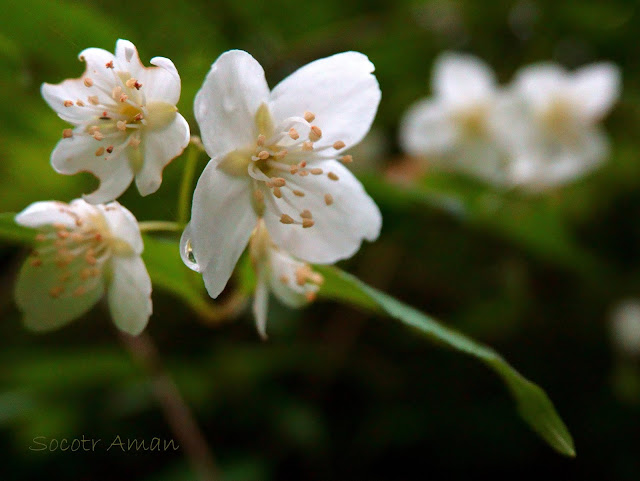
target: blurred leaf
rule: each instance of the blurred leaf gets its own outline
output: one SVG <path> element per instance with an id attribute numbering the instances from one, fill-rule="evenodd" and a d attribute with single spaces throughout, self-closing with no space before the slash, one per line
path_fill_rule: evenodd
<path id="1" fill-rule="evenodd" d="M 24 244 L 30 244 L 34 241 L 35 235 L 33 230 L 16 224 L 15 219 L 16 213 L 0 213 L 0 239 L 13 243 Z"/>
<path id="2" fill-rule="evenodd" d="M 325 282 L 320 292 L 321 295 L 389 316 L 419 331 L 435 342 L 479 359 L 493 370 L 503 379 L 516 401 L 520 415 L 550 446 L 560 453 L 569 456 L 575 456 L 575 450 L 572 438 L 565 425 L 557 413 L 552 403 L 542 389 L 522 376 L 491 348 L 476 342 L 451 328 L 445 326 L 430 317 L 367 285 L 351 275 L 331 266 L 315 266 L 317 270 L 325 276 Z"/>

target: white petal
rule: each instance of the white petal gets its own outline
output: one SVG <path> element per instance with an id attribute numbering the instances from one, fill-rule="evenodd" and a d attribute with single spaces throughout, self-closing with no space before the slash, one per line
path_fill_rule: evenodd
<path id="1" fill-rule="evenodd" d="M 312 62 L 296 71 L 277 85 L 272 91 L 269 106 L 277 124 L 289 117 L 301 117 L 306 110 L 316 115 L 312 123 L 322 130 L 322 138 L 315 144 L 319 147 L 341 140 L 350 148 L 361 141 L 369 130 L 376 114 L 381 96 L 380 88 L 373 72 L 374 66 L 365 55 L 357 52 L 345 52 Z"/>
<path id="2" fill-rule="evenodd" d="M 494 74 L 487 64 L 478 58 L 470 55 L 451 53 L 446 53 L 439 56 L 435 61 L 432 79 L 432 86 L 435 94 L 440 97 L 446 102 L 456 106 L 466 105 L 477 102 L 483 102 L 492 97 L 496 90 L 496 79 Z"/>
<path id="3" fill-rule="evenodd" d="M 265 272 L 259 272 L 258 278 L 254 295 L 254 299 L 252 308 L 258 332 L 263 340 L 267 340 L 266 328 L 268 309 L 269 293 L 266 279 L 267 275 Z"/>
<path id="4" fill-rule="evenodd" d="M 429 100 L 422 100 L 411 107 L 405 115 L 400 126 L 400 142 L 404 151 L 415 156 L 444 153 L 449 150 L 455 145 L 458 136 L 456 127 L 448 116 L 447 111 L 440 102 Z"/>
<path id="5" fill-rule="evenodd" d="M 84 171 L 91 173 L 100 179 L 100 185 L 98 189 L 84 198 L 90 203 L 103 203 L 115 199 L 125 191 L 133 179 L 134 174 L 127 157 L 127 146 L 120 150 L 120 144 L 126 141 L 126 137 L 118 136 L 110 140 L 106 139 L 99 142 L 87 135 L 74 135 L 73 137 L 60 140 L 51 156 L 51 164 L 58 173 L 67 174 L 73 174 Z M 106 161 L 104 155 L 98 156 L 94 155 L 98 148 L 111 145 L 115 145 L 114 152 Z"/>
<path id="6" fill-rule="evenodd" d="M 15 220 L 18 224 L 28 227 L 35 228 L 48 225 L 57 224 L 62 224 L 66 226 L 75 226 L 75 218 L 68 214 L 69 206 L 63 202 L 53 201 L 40 201 L 30 205 L 20 213 L 16 215 Z"/>
<path id="7" fill-rule="evenodd" d="M 306 304 L 305 291 L 304 287 L 297 284 L 296 279 L 296 271 L 305 264 L 294 259 L 290 256 L 276 249 L 272 249 L 270 256 L 270 285 L 273 292 L 278 299 L 284 304 L 293 308 L 299 308 Z"/>
<path id="8" fill-rule="evenodd" d="M 609 63 L 599 63 L 580 68 L 574 75 L 574 94 L 576 97 L 576 103 L 582 113 L 584 118 L 593 122 L 600 120 L 607 114 L 619 97 L 621 89 L 621 74 L 619 68 L 613 64 Z"/>
<path id="9" fill-rule="evenodd" d="M 23 313 L 25 326 L 34 331 L 44 332 L 58 328 L 81 316 L 91 309 L 103 295 L 104 289 L 102 278 L 97 281 L 93 287 L 81 296 L 73 296 L 69 288 L 62 296 L 55 298 L 50 295 L 50 290 L 61 285 L 62 270 L 53 262 L 46 262 L 35 268 L 28 259 L 21 270 L 17 281 L 15 292 L 16 304 Z"/>
<path id="10" fill-rule="evenodd" d="M 143 261 L 139 255 L 123 257 L 114 256 L 111 260 L 112 266 L 112 275 L 111 282 L 108 288 L 108 302 L 113 320 L 118 329 L 132 335 L 137 335 L 143 331 L 152 312 L 151 290 L 152 291 L 151 281 Z"/>
<path id="11" fill-rule="evenodd" d="M 213 158 L 217 158 L 237 149 L 255 145 L 257 135 L 254 116 L 260 105 L 268 101 L 269 91 L 262 67 L 253 57 L 244 51 L 232 50 L 222 54 L 213 65 L 195 99 L 194 111 L 200 130 L 203 143 L 209 155 Z"/>
<path id="12" fill-rule="evenodd" d="M 190 133 L 188 124 L 182 115 L 176 114 L 175 119 L 168 126 L 161 130 L 151 130 L 145 133 L 141 148 L 144 148 L 144 161 L 142 169 L 135 177 L 137 187 L 141 195 L 145 196 L 157 191 L 161 184 L 162 180 L 162 172 L 165 166 L 182 153 L 188 144 L 190 139 Z"/>
<path id="13" fill-rule="evenodd" d="M 194 194 L 192 208 L 192 216 L 188 231 L 192 238 L 183 237 L 181 243 L 183 247 L 190 241 L 193 256 L 200 272 L 202 272 L 206 287 L 211 297 L 216 298 L 223 290 L 239 258 L 246 246 L 257 221 L 257 217 L 251 205 L 252 194 L 250 184 L 246 178 L 230 176 L 218 169 L 215 161 L 210 161 L 199 179 Z M 183 249 L 183 259 L 185 254 Z"/>
<path id="14" fill-rule="evenodd" d="M 282 199 L 273 199 L 281 211 L 300 221 L 300 214 L 305 208 L 311 211 L 315 225 L 309 228 L 303 228 L 299 225 L 285 225 L 280 222 L 280 215 L 267 205 L 265 220 L 268 230 L 276 245 L 300 259 L 313 263 L 333 263 L 350 257 L 357 252 L 363 239 L 373 241 L 379 236 L 382 220 L 378 207 L 365 191 L 361 184 L 348 169 L 334 159 L 312 164 L 323 169 L 324 175 L 310 175 L 306 177 L 290 176 L 287 182 L 292 188 L 304 191 L 305 197 L 295 198 L 288 189 L 283 189 L 283 193 L 300 211 L 295 211 Z M 325 194 L 330 194 L 334 200 L 330 206 L 325 204 Z M 339 177 L 338 181 L 331 180 L 326 176 L 331 171 Z"/>
<path id="15" fill-rule="evenodd" d="M 136 255 L 140 255 L 144 248 L 138 222 L 130 211 L 117 202 L 111 202 L 105 206 L 101 205 L 97 207 L 102 211 L 110 231 L 113 236 L 122 240 L 128 244 Z"/>
<path id="16" fill-rule="evenodd" d="M 65 121 L 75 124 L 79 124 L 95 117 L 95 111 L 85 107 L 81 107 L 75 104 L 79 99 L 88 105 L 88 96 L 96 94 L 95 89 L 88 89 L 84 84 L 82 79 L 69 79 L 57 84 L 52 84 L 44 83 L 41 87 L 41 94 L 50 107 Z M 65 101 L 70 101 L 75 103 L 68 107 L 64 106 Z M 106 96 L 102 95 L 99 98 L 102 102 Z"/>
<path id="17" fill-rule="evenodd" d="M 528 66 L 518 71 L 515 76 L 513 83 L 514 90 L 519 94 L 538 111 L 543 111 L 554 101 L 559 97 L 566 97 L 568 95 L 567 86 L 567 72 L 560 66 L 555 64 L 543 63 Z"/>
<path id="18" fill-rule="evenodd" d="M 176 105 L 180 99 L 181 87 L 181 79 L 175 66 L 170 59 L 162 57 L 155 57 L 149 62 L 157 67 L 143 67 L 137 74 L 137 79 L 142 85 L 140 91 L 145 94 L 147 101 L 163 101 L 172 105 Z"/>
<path id="19" fill-rule="evenodd" d="M 115 57 L 116 57 L 119 67 L 125 70 L 129 67 L 129 72 L 133 74 L 137 73 L 142 66 L 142 64 L 137 49 L 133 43 L 124 39 L 118 39 L 116 43 Z"/>

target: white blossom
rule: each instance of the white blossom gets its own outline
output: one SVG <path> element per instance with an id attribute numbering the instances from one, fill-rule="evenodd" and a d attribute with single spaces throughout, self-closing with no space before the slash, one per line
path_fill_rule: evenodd
<path id="1" fill-rule="evenodd" d="M 381 227 L 381 214 L 360 183 L 342 164 L 353 161 L 344 151 L 361 141 L 371 127 L 380 99 L 380 89 L 373 74 L 374 66 L 363 54 L 347 52 L 313 62 L 295 72 L 270 91 L 261 65 L 248 53 L 236 50 L 223 53 L 213 65 L 195 101 L 195 112 L 206 151 L 212 158 L 199 179 L 193 198 L 191 221 L 181 239 L 182 258 L 189 267 L 202 273 L 209 294 L 215 299 L 223 289 L 258 220 L 262 218 L 275 244 L 295 257 L 314 263 L 331 263 L 351 256 L 358 250 L 363 239 L 376 240 Z"/>
<path id="2" fill-rule="evenodd" d="M 616 306 L 611 317 L 611 333 L 614 346 L 617 350 L 626 355 L 633 356 L 640 356 L 640 301 L 636 299 L 629 299 L 621 302 Z"/>
<path id="3" fill-rule="evenodd" d="M 262 219 L 260 219 L 250 241 L 250 257 L 256 273 L 256 287 L 253 305 L 253 311 L 258 331 L 262 338 L 266 339 L 266 329 L 269 295 L 270 291 L 284 304 L 293 308 L 299 308 L 315 300 L 316 294 L 324 280 L 320 274 L 312 270 L 309 264 L 298 260 L 276 246 L 271 239 Z"/>
<path id="4" fill-rule="evenodd" d="M 51 162 L 56 171 L 63 174 L 73 174 L 84 171 L 90 172 L 101 180 L 99 188 L 84 198 L 91 203 L 103 203 L 119 197 L 135 179 L 138 190 L 143 196 L 156 192 L 162 183 L 162 170 L 172 159 L 180 155 L 189 142 L 189 125 L 177 111 L 176 105 L 180 97 L 181 81 L 174 64 L 168 58 L 156 57 L 151 60 L 152 67 L 143 67 L 134 44 L 125 40 L 117 40 L 115 55 L 98 48 L 87 48 L 78 57 L 86 63 L 86 69 L 81 78 L 67 80 L 55 85 L 44 83 L 41 90 L 43 97 L 62 119 L 74 125 L 74 129 L 64 129 L 62 138 L 52 153 Z"/>
<path id="5" fill-rule="evenodd" d="M 83 315 L 107 293 L 108 303 L 114 323 L 121 330 L 133 335 L 139 334 L 144 328 L 152 312 L 151 293 L 151 282 L 141 256 L 143 243 L 138 224 L 134 216 L 117 202 L 112 202 L 106 205 L 92 205 L 78 198 L 69 204 L 55 201 L 36 202 L 17 215 L 15 220 L 18 224 L 37 229 L 35 249 L 22 268 L 17 282 L 15 294 L 17 305 L 24 314 L 24 321 L 27 327 L 36 331 L 46 331 L 55 329 Z"/>

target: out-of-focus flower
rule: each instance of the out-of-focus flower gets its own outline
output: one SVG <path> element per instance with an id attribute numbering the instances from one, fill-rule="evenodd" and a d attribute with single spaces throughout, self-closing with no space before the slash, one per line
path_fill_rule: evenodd
<path id="1" fill-rule="evenodd" d="M 212 158 L 198 181 L 193 200 L 191 221 L 183 234 L 181 245 L 182 258 L 190 268 L 202 273 L 209 294 L 215 299 L 224 288 L 239 257 L 247 244 L 258 218 L 262 218 L 275 244 L 297 258 L 316 263 L 331 263 L 351 256 L 358 250 L 363 239 L 376 240 L 381 227 L 381 214 L 358 180 L 342 165 L 353 160 L 344 150 L 360 142 L 369 130 L 377 109 L 381 93 L 376 79 L 372 74 L 374 67 L 364 54 L 347 52 L 309 63 L 281 82 L 270 92 L 261 66 L 251 55 L 242 51 L 229 51 L 220 56 L 213 65 L 195 101 L 195 112 L 206 151 Z"/>
<path id="2" fill-rule="evenodd" d="M 101 299 L 106 288 L 109 307 L 114 323 L 121 330 L 133 335 L 139 334 L 145 327 L 152 312 L 151 293 L 151 282 L 141 256 L 143 243 L 138 224 L 134 216 L 117 202 L 112 202 L 106 205 L 92 205 L 78 198 L 69 204 L 54 201 L 36 202 L 17 215 L 15 220 L 18 224 L 38 229 L 35 249 L 21 270 L 16 286 L 15 297 L 18 306 L 24 314 L 25 326 L 36 331 L 47 331 L 55 329 L 81 316 Z"/>
<path id="3" fill-rule="evenodd" d="M 510 168 L 511 183 L 533 190 L 540 190 L 572 180 L 595 168 L 607 157 L 609 150 L 608 139 L 599 124 L 610 110 L 620 94 L 620 73 L 617 67 L 607 62 L 585 66 L 571 74 L 556 64 L 540 64 L 527 67 L 517 73 L 512 85 L 512 96 L 510 102 L 506 102 L 499 117 L 503 142 L 508 144 L 513 157 Z"/>
<path id="4" fill-rule="evenodd" d="M 640 356 L 640 301 L 635 299 L 630 299 L 619 303 L 614 310 L 611 317 L 611 332 L 612 338 L 615 348 L 625 355 L 636 356 Z"/>
<path id="5" fill-rule="evenodd" d="M 161 186 L 163 169 L 172 159 L 180 155 L 189 142 L 189 125 L 177 111 L 176 105 L 180 97 L 181 81 L 174 64 L 168 58 L 156 57 L 151 60 L 152 67 L 143 67 L 134 44 L 125 40 L 117 40 L 115 55 L 98 48 L 89 48 L 80 53 L 79 58 L 87 64 L 82 78 L 66 80 L 57 85 L 43 84 L 41 89 L 43 97 L 62 119 L 74 125 L 75 129 L 64 129 L 62 138 L 52 153 L 51 162 L 56 171 L 63 174 L 73 174 L 83 171 L 90 172 L 100 179 L 99 189 L 84 197 L 90 203 L 103 203 L 119 197 L 135 179 L 139 191 L 143 196 L 155 192 Z"/>
<path id="6" fill-rule="evenodd" d="M 504 167 L 506 154 L 499 143 L 495 125 L 496 107 L 501 94 L 494 74 L 484 62 L 474 56 L 452 53 L 444 53 L 435 62 L 432 79 L 433 98 L 423 99 L 412 106 L 403 118 L 400 128 L 400 143 L 404 151 L 416 157 L 425 157 L 444 168 L 466 172 L 496 184 L 504 184 Z"/>
<path id="7" fill-rule="evenodd" d="M 262 338 L 266 339 L 266 328 L 269 292 L 273 292 L 276 297 L 284 304 L 293 308 L 299 308 L 313 301 L 319 288 L 323 282 L 323 277 L 318 273 L 313 271 L 309 265 L 294 258 L 276 246 L 271 239 L 262 219 L 260 219 L 254 231 L 250 241 L 250 256 L 256 273 L 257 281 L 253 306 L 253 311 L 258 331 Z"/>

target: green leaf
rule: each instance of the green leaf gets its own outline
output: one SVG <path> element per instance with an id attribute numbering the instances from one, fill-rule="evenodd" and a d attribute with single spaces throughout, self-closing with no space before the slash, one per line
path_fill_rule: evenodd
<path id="1" fill-rule="evenodd" d="M 32 244 L 35 238 L 35 233 L 33 229 L 27 228 L 16 224 L 15 219 L 16 213 L 0 213 L 0 240 L 10 242 L 8 243 L 23 244 Z"/>
<path id="2" fill-rule="evenodd" d="M 561 454 L 574 457 L 575 450 L 572 438 L 567 428 L 557 413 L 551 401 L 540 387 L 525 378 L 510 365 L 494 350 L 444 325 L 411 307 L 404 304 L 382 292 L 365 284 L 356 278 L 334 267 L 328 266 L 314 266 L 325 278 L 325 282 L 320 291 L 320 295 L 347 303 L 388 316 L 416 329 L 430 339 L 440 344 L 479 359 L 498 374 L 506 384 L 515 400 L 520 414 L 527 424 L 552 447 Z"/>

